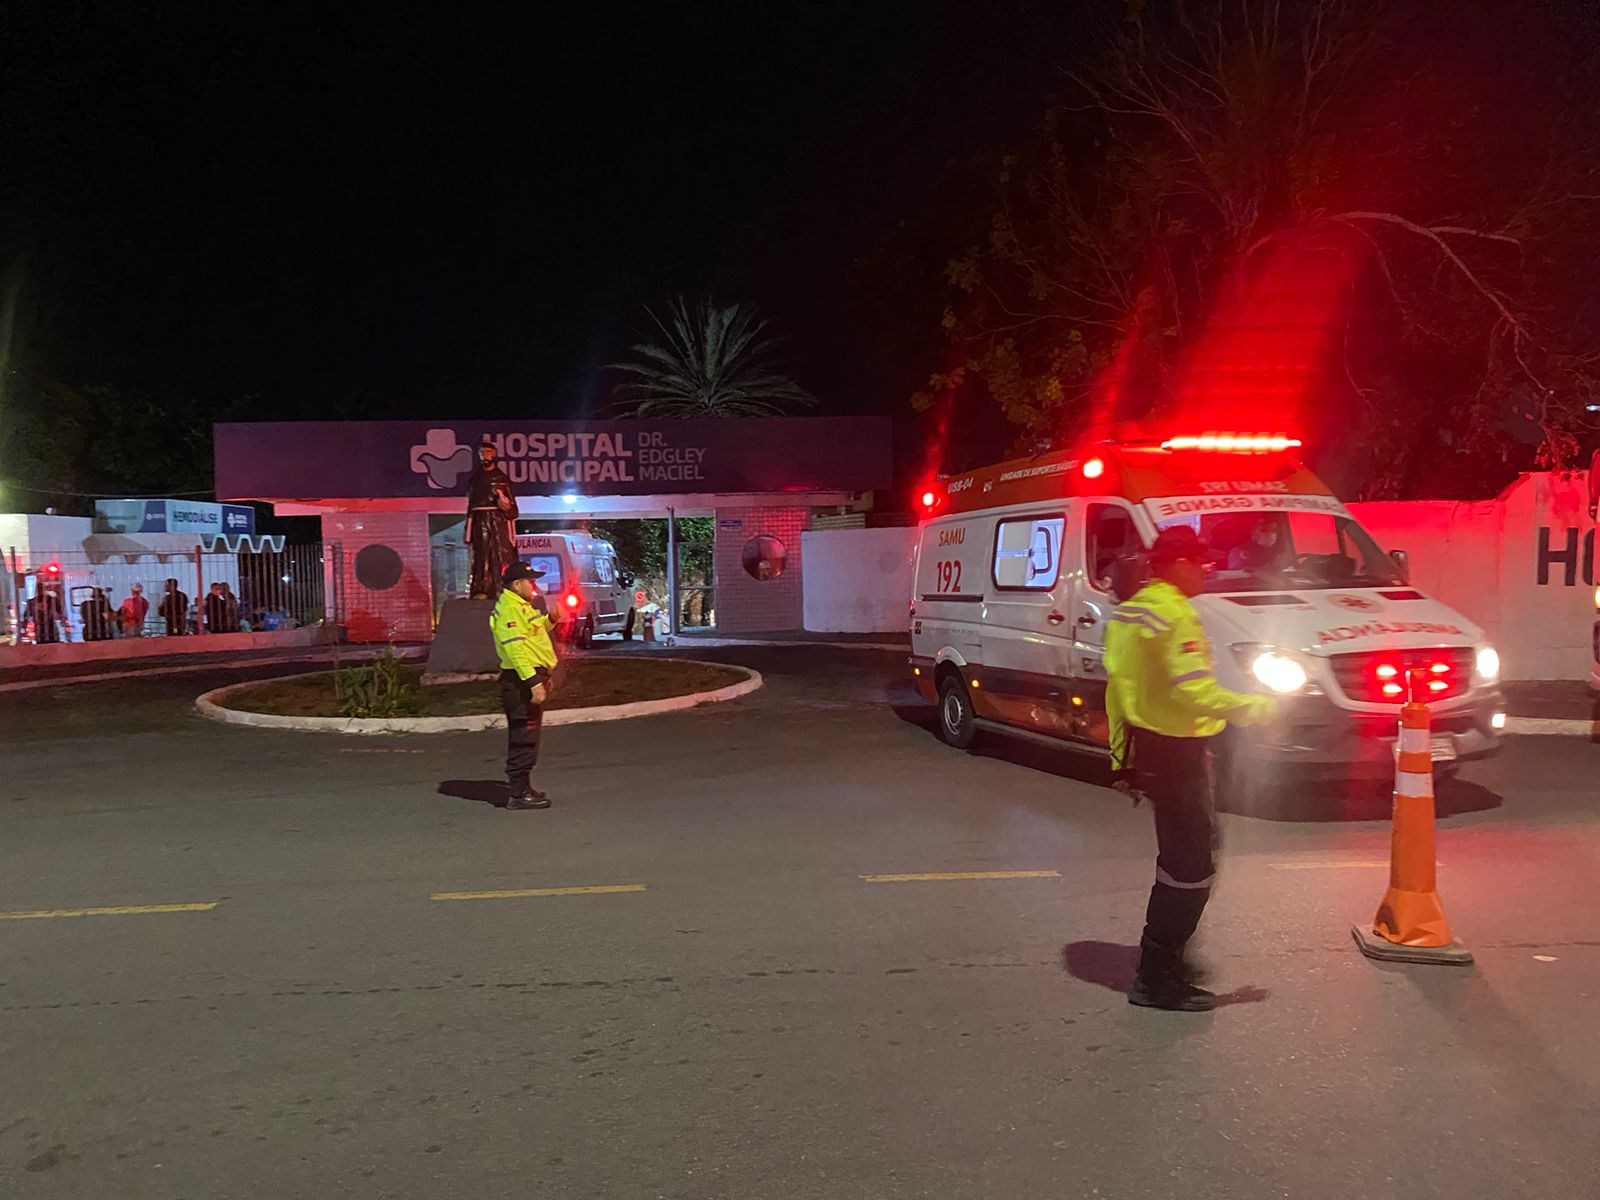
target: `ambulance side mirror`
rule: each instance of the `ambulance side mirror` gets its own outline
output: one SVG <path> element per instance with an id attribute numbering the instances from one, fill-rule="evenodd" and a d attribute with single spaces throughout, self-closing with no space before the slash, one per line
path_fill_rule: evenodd
<path id="1" fill-rule="evenodd" d="M 1408 551 L 1397 549 L 1389 552 L 1390 556 L 1398 569 L 1402 582 L 1407 584 L 1411 583 L 1411 567 Z"/>
<path id="2" fill-rule="evenodd" d="M 1600 449 L 1594 453 L 1589 471 L 1588 484 L 1588 509 L 1590 517 L 1595 519 L 1600 512 Z"/>

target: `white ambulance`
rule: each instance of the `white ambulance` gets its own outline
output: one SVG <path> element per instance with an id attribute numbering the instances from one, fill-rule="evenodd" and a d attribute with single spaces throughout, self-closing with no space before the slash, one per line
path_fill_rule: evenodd
<path id="1" fill-rule="evenodd" d="M 544 574 L 536 581 L 558 622 L 557 635 L 587 648 L 596 634 L 620 633 L 625 641 L 633 639 L 636 619 L 632 576 L 620 569 L 612 544 L 580 533 L 559 532 L 540 534 L 518 534 L 516 540 L 518 558 Z"/>
<path id="2" fill-rule="evenodd" d="M 1116 600 L 1143 582 L 1143 551 L 1162 528 L 1180 524 L 1196 529 L 1210 556 L 1206 587 L 1194 600 L 1213 646 L 1219 680 L 1231 689 L 1275 694 L 1285 701 L 1282 719 L 1259 729 L 1231 731 L 1221 744 L 1219 795 L 1250 806 L 1265 798 L 1270 785 L 1308 777 L 1381 778 L 1392 775 L 1397 712 L 1411 669 L 1427 671 L 1435 762 L 1442 771 L 1496 753 L 1505 719 L 1496 652 L 1467 619 L 1409 585 L 1404 553 L 1382 550 L 1340 502 L 1294 455 L 1300 441 L 1277 435 L 1219 433 L 1163 435 L 1136 430 L 1086 449 L 1009 462 L 940 481 L 924 492 L 911 607 L 912 671 L 921 694 L 938 705 L 939 731 L 949 744 L 965 748 L 980 729 L 1002 731 L 1103 752 L 1107 741 L 1103 639 Z"/>

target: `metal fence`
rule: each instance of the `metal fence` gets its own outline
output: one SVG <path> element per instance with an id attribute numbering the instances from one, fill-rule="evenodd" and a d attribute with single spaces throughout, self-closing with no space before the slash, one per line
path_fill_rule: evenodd
<path id="1" fill-rule="evenodd" d="M 9 642 L 66 642 L 289 629 L 322 621 L 329 616 L 329 562 L 320 543 L 263 551 L 113 554 L 89 554 L 81 549 L 25 553 L 0 547 L 5 566 L 0 592 L 0 631 Z"/>

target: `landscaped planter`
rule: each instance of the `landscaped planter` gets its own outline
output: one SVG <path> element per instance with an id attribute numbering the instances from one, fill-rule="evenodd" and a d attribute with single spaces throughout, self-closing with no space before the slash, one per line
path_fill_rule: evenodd
<path id="1" fill-rule="evenodd" d="M 248 710 L 228 702 L 245 703 L 248 693 L 282 694 L 285 685 L 300 684 L 303 691 L 331 690 L 333 672 L 323 671 L 226 686 L 206 693 L 196 700 L 196 711 L 208 719 L 260 728 L 362 734 L 456 732 L 503 728 L 505 719 L 499 709 L 496 685 L 489 681 L 451 687 L 471 690 L 472 696 L 482 695 L 484 711 L 450 715 L 366 718 Z M 569 707 L 547 707 L 542 722 L 548 726 L 615 720 L 679 711 L 700 705 L 735 699 L 763 686 L 760 674 L 747 668 L 689 660 L 608 656 L 602 659 L 574 659 L 567 664 L 567 671 L 592 673 L 627 669 L 625 664 L 640 664 L 637 671 L 653 673 L 652 690 L 662 689 L 661 672 L 682 669 L 686 683 L 711 674 L 727 678 L 716 686 L 638 700 Z M 568 683 L 558 690 L 553 705 L 584 691 Z M 446 688 L 428 688 L 428 692 L 441 697 Z M 614 687 L 589 690 L 616 693 Z"/>

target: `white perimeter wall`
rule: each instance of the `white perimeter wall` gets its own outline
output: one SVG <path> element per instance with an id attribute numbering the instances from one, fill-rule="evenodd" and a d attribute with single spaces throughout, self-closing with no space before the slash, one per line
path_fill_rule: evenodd
<path id="1" fill-rule="evenodd" d="M 1576 472 L 1526 474 L 1494 501 L 1477 503 L 1423 502 L 1356 503 L 1349 506 L 1386 549 L 1404 549 L 1411 555 L 1413 583 L 1482 626 L 1501 653 L 1506 679 L 1587 679 L 1592 662 L 1595 572 L 1594 523 L 1588 516 L 1586 477 Z"/>
<path id="2" fill-rule="evenodd" d="M 908 632 L 908 608 L 913 584 L 912 561 L 917 535 L 916 527 L 811 531 L 803 533 L 803 628 L 816 632 Z"/>
<path id="3" fill-rule="evenodd" d="M 1587 679 L 1591 667 L 1596 575 L 1595 524 L 1587 515 L 1586 477 L 1576 472 L 1524 475 L 1496 500 L 1481 502 L 1426 501 L 1354 503 L 1349 506 L 1385 549 L 1404 549 L 1410 554 L 1414 586 L 1452 606 L 1484 630 L 1501 652 L 1506 679 Z M 804 532 L 804 625 L 817 632 L 905 632 L 912 585 L 911 564 L 917 534 L 914 528 Z"/>

